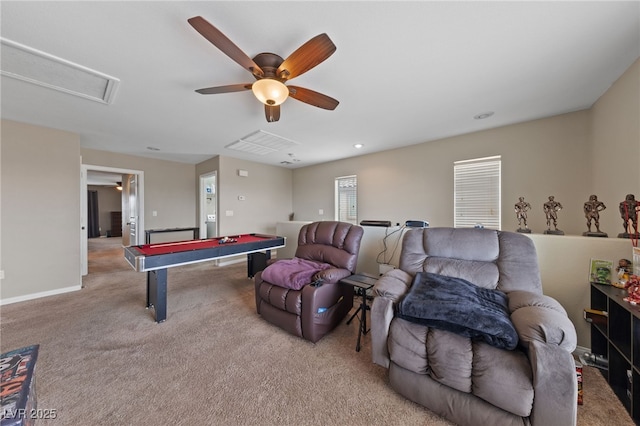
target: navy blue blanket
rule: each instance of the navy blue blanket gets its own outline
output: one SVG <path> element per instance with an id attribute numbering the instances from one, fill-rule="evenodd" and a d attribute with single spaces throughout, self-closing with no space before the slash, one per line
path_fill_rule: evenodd
<path id="1" fill-rule="evenodd" d="M 510 319 L 507 296 L 500 291 L 479 287 L 463 279 L 430 273 L 421 272 L 416 274 L 411 288 L 404 298 L 397 306 L 397 316 L 406 320 L 431 327 L 445 330 L 468 337 L 474 340 L 481 340 L 495 347 L 512 350 L 518 345 L 518 335 Z"/>

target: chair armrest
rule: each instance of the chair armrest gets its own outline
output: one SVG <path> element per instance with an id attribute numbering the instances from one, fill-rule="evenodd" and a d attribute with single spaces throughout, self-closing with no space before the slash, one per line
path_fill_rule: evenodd
<path id="1" fill-rule="evenodd" d="M 323 337 L 327 332 L 335 327 L 351 309 L 353 305 L 353 291 L 352 286 L 332 284 L 328 284 L 317 287 L 306 285 L 300 290 L 300 324 L 302 336 L 306 339 L 314 343 Z M 318 312 L 319 308 L 324 308 L 324 312 Z"/>
<path id="2" fill-rule="evenodd" d="M 410 288 L 413 277 L 409 274 L 399 269 L 395 269 L 388 272 L 378 280 L 373 288 L 374 295 L 375 297 L 371 309 L 371 339 L 372 361 L 377 364 L 387 368 L 389 367 L 389 356 L 387 344 L 390 324 L 394 316 L 394 303 Z"/>
<path id="3" fill-rule="evenodd" d="M 330 284 L 335 283 L 353 274 L 349 270 L 340 268 L 329 268 L 329 269 L 318 271 L 313 277 L 314 281 L 318 279 L 322 280 L 324 284 L 325 283 Z"/>
<path id="4" fill-rule="evenodd" d="M 511 318 L 519 337 L 520 345 L 527 348 L 532 341 L 536 341 L 558 346 L 570 353 L 575 350 L 577 343 L 577 337 L 575 327 L 568 317 L 565 309 L 554 299 L 548 296 L 524 291 L 513 291 L 508 294 Z"/>
<path id="5" fill-rule="evenodd" d="M 388 298 L 395 302 L 403 295 L 404 295 L 411 286 L 414 277 L 408 273 L 399 269 L 393 269 L 382 276 L 376 283 L 373 289 L 374 294 L 379 297 Z"/>
<path id="6" fill-rule="evenodd" d="M 575 363 L 573 355 L 558 346 L 547 344 L 537 341 L 531 341 L 528 347 L 528 356 L 531 364 L 533 376 L 533 382 L 535 397 L 530 417 L 532 426 L 560 425 L 575 426 L 577 419 L 577 385 Z"/>

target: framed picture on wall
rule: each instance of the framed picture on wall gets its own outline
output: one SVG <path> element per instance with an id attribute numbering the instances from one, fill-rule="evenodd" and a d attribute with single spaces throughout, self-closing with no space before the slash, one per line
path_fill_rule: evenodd
<path id="1" fill-rule="evenodd" d="M 611 284 L 611 280 L 613 275 L 613 262 L 609 260 L 595 259 L 591 259 L 590 263 L 589 276 L 589 281 L 593 283 L 604 284 Z"/>

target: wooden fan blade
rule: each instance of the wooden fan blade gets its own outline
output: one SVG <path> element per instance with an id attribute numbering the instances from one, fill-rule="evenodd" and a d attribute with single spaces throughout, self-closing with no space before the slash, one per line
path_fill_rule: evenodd
<path id="1" fill-rule="evenodd" d="M 265 114 L 267 122 L 276 122 L 279 120 L 280 116 L 280 105 L 273 106 L 267 105 L 265 105 Z"/>
<path id="2" fill-rule="evenodd" d="M 248 70 L 254 75 L 262 77 L 264 74 L 262 69 L 247 55 L 239 48 L 219 30 L 203 18 L 200 16 L 189 18 L 188 21 L 196 31 L 197 31 L 216 47 L 244 68 Z"/>
<path id="3" fill-rule="evenodd" d="M 293 98 L 305 103 L 321 108 L 329 110 L 334 110 L 340 102 L 328 96 L 305 88 L 289 85 L 289 95 Z"/>
<path id="4" fill-rule="evenodd" d="M 329 35 L 323 33 L 315 37 L 308 41 L 287 57 L 277 69 L 277 76 L 285 80 L 294 78 L 310 70 L 325 60 L 335 52 L 336 47 L 328 36 Z"/>
<path id="5" fill-rule="evenodd" d="M 236 92 L 246 90 L 250 90 L 253 84 L 233 84 L 235 85 L 230 85 L 214 87 L 205 88 L 196 90 L 197 93 L 204 94 L 216 94 Z"/>

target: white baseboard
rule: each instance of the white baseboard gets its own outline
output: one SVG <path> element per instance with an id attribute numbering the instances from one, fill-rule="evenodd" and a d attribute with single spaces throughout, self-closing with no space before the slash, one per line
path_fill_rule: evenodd
<path id="1" fill-rule="evenodd" d="M 80 286 L 75 286 L 42 292 L 29 294 L 28 295 L 20 296 L 15 297 L 6 299 L 0 299 L 0 306 L 41 298 L 70 292 L 81 290 L 82 286 L 78 285 Z"/>

